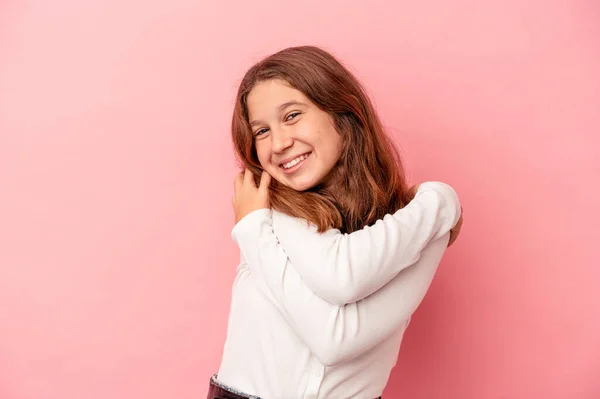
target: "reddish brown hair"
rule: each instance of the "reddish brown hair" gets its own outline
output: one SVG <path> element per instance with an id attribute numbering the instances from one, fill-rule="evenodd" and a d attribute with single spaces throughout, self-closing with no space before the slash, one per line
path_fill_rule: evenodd
<path id="1" fill-rule="evenodd" d="M 279 78 L 301 92 L 320 108 L 332 116 L 336 130 L 342 137 L 343 148 L 341 156 L 333 172 L 330 184 L 317 186 L 302 192 L 298 192 L 273 180 L 270 188 L 270 201 L 273 208 L 292 216 L 303 218 L 317 225 L 320 232 L 335 227 L 344 232 L 356 231 L 401 208 L 410 200 L 398 151 L 384 130 L 381 122 L 369 98 L 359 82 L 342 64 L 326 51 L 313 46 L 290 47 L 271 55 L 250 68 L 240 84 L 232 119 L 232 137 L 238 159 L 244 168 L 250 168 L 257 178 L 262 170 L 256 154 L 253 135 L 248 122 L 247 96 L 258 82 Z"/>

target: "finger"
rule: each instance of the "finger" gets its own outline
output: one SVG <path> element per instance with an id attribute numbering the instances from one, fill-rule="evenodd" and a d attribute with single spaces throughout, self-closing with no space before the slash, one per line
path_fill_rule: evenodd
<path id="1" fill-rule="evenodd" d="M 270 174 L 265 171 L 263 171 L 261 175 L 261 181 L 260 179 L 259 189 L 263 192 L 268 192 L 268 189 L 271 181 L 271 177 Z"/>
<path id="2" fill-rule="evenodd" d="M 253 175 L 250 169 L 246 168 L 244 174 L 244 184 L 248 184 L 248 185 L 252 184 L 252 187 L 256 188 L 256 185 L 253 180 Z"/>

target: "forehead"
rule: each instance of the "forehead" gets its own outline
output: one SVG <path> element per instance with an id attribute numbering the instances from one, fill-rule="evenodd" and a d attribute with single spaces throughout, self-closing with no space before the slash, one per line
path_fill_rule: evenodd
<path id="1" fill-rule="evenodd" d="M 285 81 L 273 79 L 257 83 L 247 96 L 247 104 L 249 116 L 251 120 L 253 115 L 260 118 L 260 114 L 275 112 L 280 105 L 291 101 L 297 101 L 310 104 L 310 100 L 300 91 L 292 87 Z"/>

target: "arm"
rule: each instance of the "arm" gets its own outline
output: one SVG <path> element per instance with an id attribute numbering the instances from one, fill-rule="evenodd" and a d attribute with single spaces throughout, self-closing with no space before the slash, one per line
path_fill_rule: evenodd
<path id="1" fill-rule="evenodd" d="M 341 305 L 355 302 L 377 291 L 405 268 L 415 263 L 428 243 L 441 237 L 450 231 L 460 218 L 461 210 L 457 194 L 449 185 L 438 182 L 426 182 L 421 185 L 415 197 L 409 204 L 392 215 L 387 215 L 373 225 L 349 234 L 341 234 L 339 230 L 334 229 L 318 234 L 316 226 L 308 225 L 306 221 L 277 212 L 273 212 L 273 221 L 274 233 L 283 247 L 293 266 L 308 287 L 318 295 L 334 304 Z"/>
<path id="2" fill-rule="evenodd" d="M 283 249 L 272 232 L 272 226 L 264 220 L 269 209 L 261 209 L 248 215 L 235 226 L 232 235 L 239 245 L 243 256 L 258 287 L 277 308 L 299 337 L 324 365 L 331 365 L 354 358 L 375 346 L 403 325 L 421 302 L 430 284 L 447 245 L 448 234 L 434 242 L 422 251 L 420 261 L 412 267 L 402 271 L 387 285 L 372 295 L 358 302 L 342 306 L 334 305 L 320 297 L 305 285 L 302 279 L 291 264 Z"/>

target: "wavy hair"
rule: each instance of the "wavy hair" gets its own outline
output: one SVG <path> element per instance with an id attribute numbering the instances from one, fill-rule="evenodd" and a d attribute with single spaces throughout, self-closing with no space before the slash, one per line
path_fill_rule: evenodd
<path id="1" fill-rule="evenodd" d="M 242 167 L 251 169 L 258 181 L 262 168 L 258 159 L 248 119 L 247 96 L 258 82 L 279 78 L 301 92 L 320 108 L 333 118 L 335 129 L 342 137 L 342 153 L 328 182 L 301 192 L 296 191 L 273 179 L 270 188 L 270 201 L 272 208 L 292 216 L 302 218 L 316 225 L 321 233 L 330 228 L 336 228 L 345 233 L 356 231 L 401 208 L 410 201 L 404 172 L 397 148 L 386 133 L 369 97 L 357 79 L 334 56 L 320 48 L 312 46 L 301 46 L 284 49 L 267 57 L 250 68 L 242 79 L 237 95 L 232 120 L 232 138 L 237 157 Z"/>

